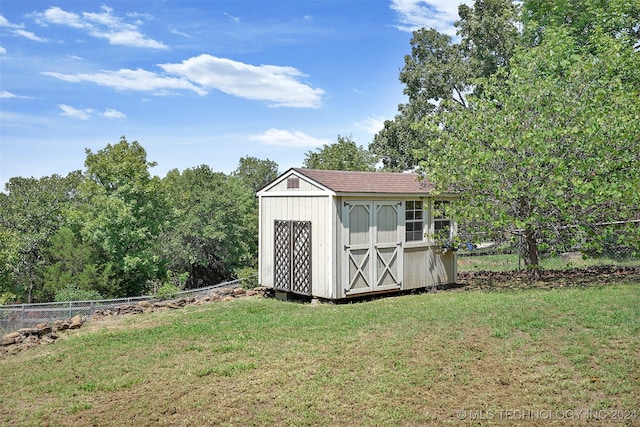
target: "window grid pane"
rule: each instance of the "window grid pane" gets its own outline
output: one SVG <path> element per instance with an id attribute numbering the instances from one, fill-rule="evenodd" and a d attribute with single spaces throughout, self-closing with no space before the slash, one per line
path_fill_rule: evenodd
<path id="1" fill-rule="evenodd" d="M 423 230 L 424 226 L 423 221 L 423 201 L 407 201 L 405 205 L 405 235 L 406 241 L 423 241 Z"/>

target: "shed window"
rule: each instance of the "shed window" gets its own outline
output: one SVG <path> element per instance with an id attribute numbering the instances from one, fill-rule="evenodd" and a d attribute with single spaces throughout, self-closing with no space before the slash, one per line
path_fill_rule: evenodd
<path id="1" fill-rule="evenodd" d="M 451 220 L 448 212 L 450 203 L 449 201 L 435 201 L 433 205 L 434 233 L 438 238 L 447 239 L 451 238 Z"/>
<path id="2" fill-rule="evenodd" d="M 406 241 L 423 241 L 423 229 L 424 225 L 423 220 L 423 201 L 407 201 L 405 209 L 405 223 Z"/>
<path id="3" fill-rule="evenodd" d="M 299 188 L 299 178 L 295 177 L 293 177 L 287 179 L 287 189 L 298 188 Z"/>

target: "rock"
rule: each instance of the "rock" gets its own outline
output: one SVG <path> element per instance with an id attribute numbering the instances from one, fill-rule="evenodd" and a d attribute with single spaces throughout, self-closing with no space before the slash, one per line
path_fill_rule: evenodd
<path id="1" fill-rule="evenodd" d="M 75 316 L 71 318 L 70 322 L 69 329 L 77 329 L 81 327 L 83 325 L 83 321 L 82 316 L 78 314 L 78 315 Z"/>
<path id="2" fill-rule="evenodd" d="M 22 328 L 17 330 L 17 332 L 24 336 L 38 335 L 38 329 L 36 328 Z"/>
<path id="3" fill-rule="evenodd" d="M 167 307 L 173 309 L 179 309 L 180 307 L 179 305 L 172 301 L 170 301 L 166 303 L 165 307 Z"/>
<path id="4" fill-rule="evenodd" d="M 38 336 L 36 335 L 29 335 L 23 340 L 23 344 L 27 345 L 28 346 L 34 346 L 39 344 L 40 342 L 40 340 Z"/>
<path id="5" fill-rule="evenodd" d="M 240 295 L 244 295 L 246 294 L 246 290 L 242 288 L 236 288 L 234 289 L 233 290 L 233 295 L 239 296 Z"/>
<path id="6" fill-rule="evenodd" d="M 229 295 L 225 297 L 221 300 L 224 302 L 227 302 L 235 300 L 235 298 L 233 296 Z"/>
<path id="7" fill-rule="evenodd" d="M 249 290 L 246 292 L 246 296 L 253 296 L 258 295 L 258 292 L 254 290 Z"/>
<path id="8" fill-rule="evenodd" d="M 63 320 L 56 320 L 53 325 L 53 329 L 56 331 L 63 331 L 67 329 L 69 329 L 70 324 L 67 322 Z"/>
<path id="9" fill-rule="evenodd" d="M 0 338 L 0 346 L 7 346 L 20 342 L 22 339 L 22 335 L 18 332 L 13 332 L 5 335 Z"/>
<path id="10" fill-rule="evenodd" d="M 38 331 L 38 335 L 41 337 L 44 335 L 49 334 L 52 330 L 51 326 L 49 324 L 45 323 L 40 323 L 42 324 L 38 324 L 36 327 Z"/>
<path id="11" fill-rule="evenodd" d="M 140 301 L 139 303 L 138 301 L 138 306 L 143 307 L 141 308 L 145 309 L 153 306 L 152 305 L 149 301 Z"/>

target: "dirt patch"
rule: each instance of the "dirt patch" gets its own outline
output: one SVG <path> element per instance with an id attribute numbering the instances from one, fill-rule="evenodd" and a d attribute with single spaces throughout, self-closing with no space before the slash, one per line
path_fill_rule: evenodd
<path id="1" fill-rule="evenodd" d="M 636 281 L 640 280 L 640 267 L 599 266 L 579 268 L 564 270 L 541 270 L 537 279 L 533 280 L 526 271 L 498 272 L 483 271 L 458 273 L 458 283 L 450 288 L 468 291 L 477 289 L 486 290 L 502 290 L 542 288 L 549 289 L 571 287 L 604 286 L 613 283 L 618 283 L 622 280 Z"/>

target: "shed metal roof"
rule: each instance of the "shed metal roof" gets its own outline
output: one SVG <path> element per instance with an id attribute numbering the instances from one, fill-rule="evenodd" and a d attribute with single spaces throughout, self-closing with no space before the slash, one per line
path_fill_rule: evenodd
<path id="1" fill-rule="evenodd" d="M 435 189 L 435 185 L 417 174 L 411 173 L 358 172 L 347 171 L 324 170 L 300 168 L 292 168 L 296 173 L 306 177 L 320 184 L 337 193 L 376 193 L 399 194 L 422 194 L 431 192 Z"/>

